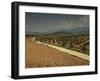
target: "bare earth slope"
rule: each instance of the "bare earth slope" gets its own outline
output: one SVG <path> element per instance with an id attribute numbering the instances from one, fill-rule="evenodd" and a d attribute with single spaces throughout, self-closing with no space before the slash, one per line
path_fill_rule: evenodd
<path id="1" fill-rule="evenodd" d="M 56 49 L 46 46 L 47 45 L 38 44 L 34 42 L 33 43 L 29 37 L 26 37 L 26 44 L 25 51 L 26 49 L 25 53 L 26 51 L 25 56 L 25 64 L 26 68 L 42 67 L 48 67 L 63 66 L 68 66 L 83 65 L 88 65 L 89 63 L 89 61 L 85 60 L 82 59 L 72 55 L 68 54 L 65 53 Z"/>

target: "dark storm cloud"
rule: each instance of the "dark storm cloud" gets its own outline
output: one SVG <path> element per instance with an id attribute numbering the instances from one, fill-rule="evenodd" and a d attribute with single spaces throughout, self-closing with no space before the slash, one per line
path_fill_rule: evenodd
<path id="1" fill-rule="evenodd" d="M 89 25 L 89 16 L 87 15 L 76 15 L 62 14 L 53 14 L 39 13 L 26 13 L 25 18 L 26 18 L 25 21 L 26 25 L 25 23 L 26 29 L 26 33 L 33 32 L 33 33 L 36 32 L 41 32 L 39 33 L 45 32 L 43 33 L 50 32 L 48 33 L 61 30 L 65 30 L 79 28 L 84 28 L 84 27 L 86 28 L 87 27 L 88 29 Z"/>

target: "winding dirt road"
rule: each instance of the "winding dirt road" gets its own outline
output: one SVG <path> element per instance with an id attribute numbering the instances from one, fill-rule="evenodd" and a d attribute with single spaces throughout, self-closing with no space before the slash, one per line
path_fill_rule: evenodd
<path id="1" fill-rule="evenodd" d="M 42 67 L 49 67 L 64 66 L 75 66 L 84 65 L 88 65 L 89 63 L 89 61 L 85 60 L 80 58 L 66 53 L 53 48 L 49 47 L 46 45 L 40 44 L 33 42 L 32 42 L 30 37 L 26 37 L 26 41 L 25 44 L 26 42 L 25 51 L 26 49 L 25 54 L 25 67 L 27 68 Z"/>

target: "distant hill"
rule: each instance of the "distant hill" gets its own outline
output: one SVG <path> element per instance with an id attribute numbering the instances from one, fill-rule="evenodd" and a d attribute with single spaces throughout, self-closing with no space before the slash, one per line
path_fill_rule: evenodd
<path id="1" fill-rule="evenodd" d="M 54 36 L 59 36 L 57 37 L 61 36 L 65 36 L 76 35 L 84 33 L 89 33 L 89 27 L 83 27 L 81 28 L 74 28 L 76 29 L 72 28 L 74 29 L 62 30 L 56 31 L 47 33 L 45 32 L 46 33 L 36 32 L 27 32 L 26 35 L 40 36 L 51 36 L 49 37 Z"/>
<path id="2" fill-rule="evenodd" d="M 71 32 L 65 31 L 58 31 L 51 33 L 45 35 L 48 36 L 68 36 L 72 34 Z"/>

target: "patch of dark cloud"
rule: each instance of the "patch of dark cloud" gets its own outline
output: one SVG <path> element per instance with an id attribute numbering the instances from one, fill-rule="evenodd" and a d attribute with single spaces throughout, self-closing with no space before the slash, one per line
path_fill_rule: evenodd
<path id="1" fill-rule="evenodd" d="M 87 28 L 88 30 L 89 26 L 89 16 L 87 15 L 77 15 L 63 14 L 53 14 L 39 13 L 28 13 L 30 12 L 26 13 L 25 18 L 25 24 L 26 30 L 26 34 L 29 32 L 34 32 L 32 33 L 37 32 L 41 32 L 39 33 L 44 32 L 44 33 L 48 32 L 50 32 L 48 33 L 61 30 L 65 30 L 79 28 Z"/>

